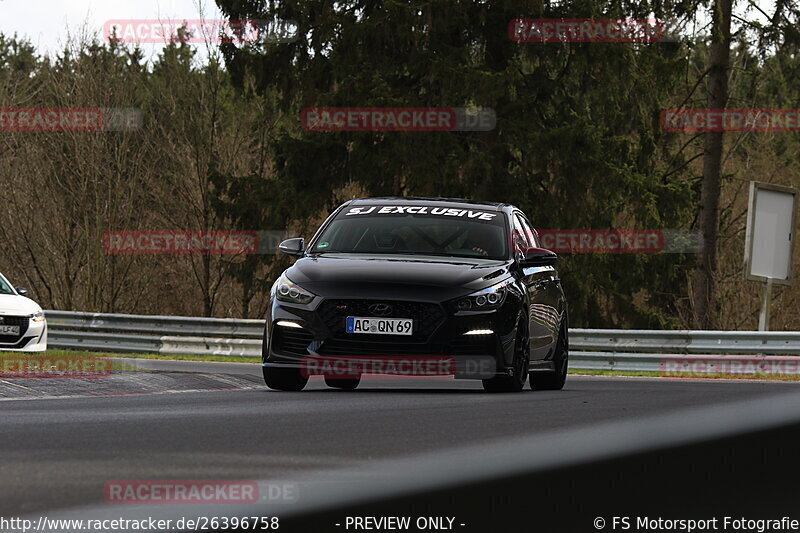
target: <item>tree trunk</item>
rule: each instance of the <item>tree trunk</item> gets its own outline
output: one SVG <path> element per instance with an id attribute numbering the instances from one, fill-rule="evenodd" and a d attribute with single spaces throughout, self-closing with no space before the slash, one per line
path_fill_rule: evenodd
<path id="1" fill-rule="evenodd" d="M 700 200 L 699 227 L 703 237 L 703 244 L 697 259 L 695 281 L 693 289 L 694 305 L 694 328 L 699 329 L 711 329 L 717 327 L 716 321 L 715 280 L 717 268 L 717 251 L 719 228 L 719 213 L 723 148 L 723 131 L 705 133 L 702 188 Z M 728 92 L 728 76 L 731 36 L 732 0 L 715 0 L 713 16 L 712 41 L 710 49 L 710 63 L 708 85 L 708 107 L 712 109 L 721 109 L 727 106 Z"/>

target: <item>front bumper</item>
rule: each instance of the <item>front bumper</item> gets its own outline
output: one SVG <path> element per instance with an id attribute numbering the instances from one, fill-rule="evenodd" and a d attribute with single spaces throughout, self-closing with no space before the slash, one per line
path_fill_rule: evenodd
<path id="1" fill-rule="evenodd" d="M 417 301 L 350 299 L 319 299 L 308 306 L 289 304 L 273 300 L 265 334 L 262 361 L 264 367 L 300 369 L 309 375 L 324 374 L 324 370 L 343 361 L 351 368 L 363 369 L 367 373 L 382 373 L 380 369 L 417 368 L 421 365 L 435 365 L 440 375 L 447 373 L 463 379 L 485 379 L 498 375 L 508 375 L 512 363 L 520 305 L 509 297 L 499 309 L 483 312 L 457 312 L 446 303 Z M 410 336 L 372 334 L 350 334 L 345 331 L 346 316 L 371 316 L 368 306 L 377 302 L 390 304 L 394 311 L 388 318 L 411 318 L 414 322 L 414 334 Z M 450 372 L 444 371 L 445 366 L 434 361 L 449 361 Z M 478 330 L 483 334 L 465 334 Z"/>
<path id="2" fill-rule="evenodd" d="M 11 324 L 20 326 L 20 331 L 19 335 L 0 335 L 0 352 L 10 351 L 19 352 L 43 352 L 47 350 L 47 321 L 35 322 L 28 317 L 16 316 L 4 316 L 4 324 Z"/>

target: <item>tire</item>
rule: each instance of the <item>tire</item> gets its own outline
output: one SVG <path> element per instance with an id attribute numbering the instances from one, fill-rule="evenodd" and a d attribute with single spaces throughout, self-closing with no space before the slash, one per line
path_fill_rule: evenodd
<path id="1" fill-rule="evenodd" d="M 300 369 L 286 368 L 262 367 L 264 380 L 268 387 L 275 390 L 286 391 L 300 391 L 307 385 L 308 378 L 301 375 Z"/>
<path id="2" fill-rule="evenodd" d="M 356 389 L 360 383 L 360 377 L 352 378 L 330 378 L 326 376 L 324 379 L 327 386 L 338 389 L 351 391 Z"/>
<path id="3" fill-rule="evenodd" d="M 529 348 L 529 340 L 527 324 L 527 319 L 523 319 L 518 326 L 515 347 L 515 351 L 513 364 L 514 370 L 514 376 L 497 376 L 482 381 L 484 390 L 488 392 L 519 392 L 523 390 L 528 376 L 528 371 L 530 359 Z"/>
<path id="4" fill-rule="evenodd" d="M 532 390 L 562 390 L 565 384 L 568 372 L 569 352 L 568 327 L 566 317 L 561 326 L 557 345 L 553 360 L 556 370 L 553 372 L 533 372 L 530 376 L 530 386 Z"/>

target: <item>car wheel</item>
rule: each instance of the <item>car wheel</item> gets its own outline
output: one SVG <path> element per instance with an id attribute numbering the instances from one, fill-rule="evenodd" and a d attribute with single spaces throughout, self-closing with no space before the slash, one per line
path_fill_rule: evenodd
<path id="1" fill-rule="evenodd" d="M 559 390 L 563 389 L 567 377 L 568 369 L 568 358 L 569 352 L 568 327 L 566 318 L 565 318 L 560 329 L 558 342 L 553 360 L 556 370 L 553 372 L 537 372 L 531 373 L 530 386 L 532 390 Z"/>
<path id="2" fill-rule="evenodd" d="M 302 376 L 300 369 L 286 368 L 262 367 L 265 382 L 268 387 L 275 390 L 286 391 L 301 391 L 307 384 L 309 378 Z"/>
<path id="3" fill-rule="evenodd" d="M 527 325 L 527 321 L 523 319 L 518 326 L 515 344 L 515 353 L 513 363 L 514 374 L 511 376 L 497 376 L 489 379 L 483 380 L 483 386 L 486 392 L 520 392 L 524 387 L 527 378 L 530 358 L 529 351 L 529 338 Z"/>
<path id="4" fill-rule="evenodd" d="M 334 388 L 345 390 L 355 390 L 360 383 L 360 377 L 352 378 L 330 378 L 326 376 L 324 379 L 327 386 Z"/>

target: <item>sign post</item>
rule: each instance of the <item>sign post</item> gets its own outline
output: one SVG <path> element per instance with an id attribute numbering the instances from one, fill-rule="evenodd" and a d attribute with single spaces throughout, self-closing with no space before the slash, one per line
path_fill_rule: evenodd
<path id="1" fill-rule="evenodd" d="M 795 208 L 798 190 L 787 187 L 751 181 L 750 185 L 745 246 L 745 277 L 750 280 L 763 282 L 765 285 L 761 311 L 759 317 L 759 331 L 769 331 L 771 294 L 773 284 L 791 285 L 791 266 L 793 247 L 793 233 L 795 225 Z"/>
<path id="2" fill-rule="evenodd" d="M 770 307 L 773 279 L 768 277 L 765 286 L 762 299 L 762 305 L 759 317 L 759 331 L 769 331 Z"/>

